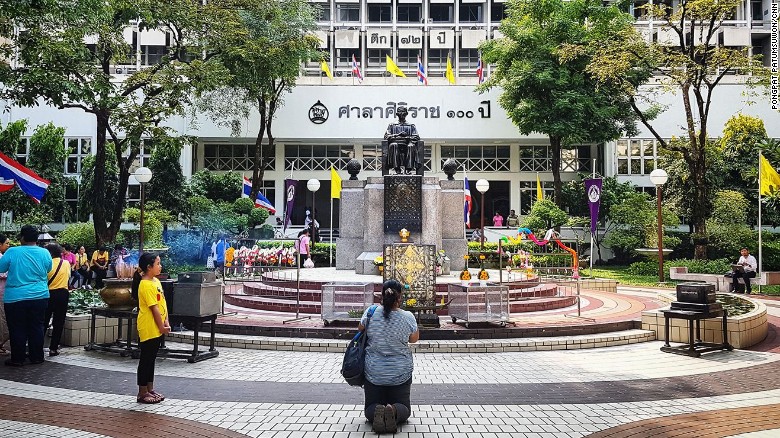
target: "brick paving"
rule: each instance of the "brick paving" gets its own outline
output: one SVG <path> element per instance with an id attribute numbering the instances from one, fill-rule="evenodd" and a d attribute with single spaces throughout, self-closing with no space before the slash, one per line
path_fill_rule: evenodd
<path id="1" fill-rule="evenodd" d="M 655 437 L 674 438 L 678 437 L 717 438 L 758 431 L 776 429 L 780 424 L 780 404 L 755 407 L 717 410 L 688 414 L 676 415 L 639 421 L 618 426 L 588 435 L 588 438 L 630 438 Z"/>
<path id="2" fill-rule="evenodd" d="M 179 437 L 228 438 L 245 437 L 245 435 L 194 421 L 151 413 L 103 407 L 99 408 L 73 403 L 62 403 L 4 395 L 0 395 L 0 419 L 29 423 L 50 425 L 114 437 L 131 437 L 144 438 L 152 436 Z"/>

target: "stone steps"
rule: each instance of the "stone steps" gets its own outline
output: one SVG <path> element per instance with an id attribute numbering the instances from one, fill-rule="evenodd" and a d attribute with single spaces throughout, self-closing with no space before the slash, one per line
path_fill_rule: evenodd
<path id="1" fill-rule="evenodd" d="M 523 338 L 453 340 L 422 340 L 415 344 L 411 344 L 412 351 L 417 354 L 426 353 L 483 353 L 582 349 L 624 345 L 655 340 L 655 332 L 646 330 L 632 329 L 605 333 L 567 336 Z M 225 334 L 216 334 L 216 347 L 248 349 L 343 353 L 350 340 L 257 336 Z M 173 341 L 192 343 L 193 332 L 175 332 L 165 337 Z M 201 331 L 199 335 L 200 348 L 208 346 L 209 334 Z"/>

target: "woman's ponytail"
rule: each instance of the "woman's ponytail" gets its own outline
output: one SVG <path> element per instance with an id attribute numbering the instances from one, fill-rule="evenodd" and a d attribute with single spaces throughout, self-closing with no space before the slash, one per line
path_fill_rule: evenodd
<path id="1" fill-rule="evenodd" d="M 131 295 L 134 300 L 138 300 L 138 295 L 140 282 L 142 278 L 141 274 L 139 269 L 136 269 L 133 278 L 131 289 Z"/>
<path id="2" fill-rule="evenodd" d="M 401 298 L 401 293 L 402 285 L 396 280 L 390 280 L 384 281 L 382 288 L 382 295 L 383 315 L 386 319 L 389 318 L 391 312 L 396 303 Z"/>
<path id="3" fill-rule="evenodd" d="M 139 288 L 142 278 L 142 274 L 144 273 L 155 263 L 157 256 L 156 254 L 149 252 L 145 252 L 139 257 L 139 261 L 138 268 L 133 276 L 133 280 L 131 288 L 131 295 L 136 301 L 138 298 Z"/>

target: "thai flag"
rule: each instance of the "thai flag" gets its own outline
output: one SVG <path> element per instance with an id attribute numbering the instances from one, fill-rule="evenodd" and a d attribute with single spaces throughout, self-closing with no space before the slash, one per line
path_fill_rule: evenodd
<path id="1" fill-rule="evenodd" d="M 45 194 L 51 181 L 42 178 L 33 171 L 10 158 L 4 154 L 0 153 L 0 177 L 3 181 L 0 185 L 3 191 L 8 190 L 8 184 L 12 181 L 26 194 L 31 197 L 35 203 L 40 203 Z"/>
<path id="2" fill-rule="evenodd" d="M 419 54 L 417 58 L 418 63 L 418 67 L 417 72 L 418 82 L 423 83 L 427 86 L 428 85 L 427 76 L 423 65 L 419 56 Z"/>
<path id="3" fill-rule="evenodd" d="M 358 78 L 359 82 L 363 82 L 363 76 L 360 70 L 358 65 L 354 53 L 352 56 L 352 71 L 354 76 Z"/>
<path id="4" fill-rule="evenodd" d="M 477 68 L 476 70 L 478 79 L 478 83 L 483 83 L 485 79 L 484 74 L 484 70 L 482 61 L 480 56 L 478 61 Z"/>
<path id="5" fill-rule="evenodd" d="M 464 180 L 464 221 L 467 228 L 470 228 L 470 213 L 472 209 L 472 200 L 469 183 L 467 177 Z"/>
<path id="6" fill-rule="evenodd" d="M 262 193 L 259 192 L 255 201 L 255 207 L 262 208 L 268 210 L 270 214 L 275 214 L 276 210 L 271 203 Z M 243 177 L 243 184 L 242 197 L 249 197 L 251 192 L 252 186 L 251 181 L 248 177 Z"/>
<path id="7" fill-rule="evenodd" d="M 12 189 L 15 185 L 15 181 L 12 179 L 4 179 L 0 178 L 0 193 L 8 191 Z"/>

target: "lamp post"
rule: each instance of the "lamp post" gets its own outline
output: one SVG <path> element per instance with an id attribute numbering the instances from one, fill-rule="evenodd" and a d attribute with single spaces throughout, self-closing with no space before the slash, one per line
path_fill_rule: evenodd
<path id="1" fill-rule="evenodd" d="M 489 182 L 485 179 L 481 179 L 477 181 L 476 186 L 477 190 L 481 193 L 481 209 L 480 207 L 481 213 L 481 249 L 484 249 L 485 232 L 484 229 L 484 207 L 485 193 L 489 188 Z"/>
<path id="2" fill-rule="evenodd" d="M 151 180 L 152 176 L 152 171 L 146 167 L 139 167 L 133 174 L 134 178 L 140 183 L 140 217 L 139 238 L 140 236 L 139 245 L 139 255 L 143 253 L 144 235 L 144 214 L 145 192 L 145 184 Z"/>
<path id="3" fill-rule="evenodd" d="M 312 192 L 312 207 L 311 230 L 311 234 L 312 248 L 315 241 L 315 218 L 316 204 L 315 206 L 316 191 L 318 191 L 320 187 L 320 181 L 317 179 L 311 179 L 307 181 L 307 189 Z"/>
<path id="4" fill-rule="evenodd" d="M 659 266 L 659 282 L 663 283 L 665 280 L 663 265 L 664 260 L 663 249 L 663 232 L 662 209 L 662 186 L 668 181 L 668 173 L 662 169 L 657 168 L 650 173 L 650 180 L 656 187 L 657 209 L 657 231 Z"/>

